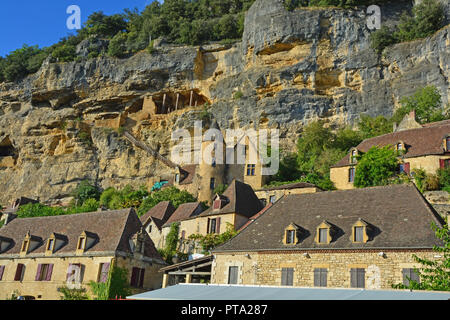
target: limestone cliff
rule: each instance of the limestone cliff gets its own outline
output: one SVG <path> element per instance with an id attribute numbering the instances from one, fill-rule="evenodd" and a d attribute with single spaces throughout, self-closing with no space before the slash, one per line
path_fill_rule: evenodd
<path id="1" fill-rule="evenodd" d="M 319 118 L 329 119 L 330 124 L 354 124 L 362 113 L 370 115 L 390 115 L 401 97 L 412 94 L 420 87 L 435 85 L 442 95 L 445 105 L 449 100 L 450 26 L 445 27 L 429 38 L 392 46 L 381 58 L 369 47 L 370 32 L 366 26 L 365 8 L 350 10 L 331 8 L 309 8 L 288 12 L 278 0 L 257 0 L 247 13 L 243 41 L 229 46 L 216 44 L 201 47 L 157 46 L 155 53 L 142 52 L 128 59 L 118 59 L 106 57 L 70 63 L 45 63 L 38 72 L 20 82 L 0 85 L 0 203 L 4 204 L 21 195 L 53 202 L 66 199 L 81 180 L 90 179 L 102 187 L 149 184 L 152 177 L 171 172 L 166 165 L 130 143 L 116 132 L 122 126 L 163 155 L 168 155 L 171 147 L 170 134 L 174 128 L 191 128 L 194 121 L 202 118 L 203 104 L 211 104 L 210 112 L 221 128 L 280 128 L 283 146 L 292 146 L 306 122 Z M 389 4 L 382 8 L 384 23 L 392 23 L 404 8 L 404 4 Z"/>

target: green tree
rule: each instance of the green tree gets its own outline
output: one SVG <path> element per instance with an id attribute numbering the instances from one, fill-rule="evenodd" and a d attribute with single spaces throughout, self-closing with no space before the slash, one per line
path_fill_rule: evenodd
<path id="1" fill-rule="evenodd" d="M 126 33 L 124 32 L 119 32 L 112 38 L 109 44 L 108 50 L 108 54 L 111 56 L 121 58 L 126 56 L 127 54 L 127 43 L 128 37 Z"/>
<path id="2" fill-rule="evenodd" d="M 86 25 L 82 32 L 88 35 L 91 35 L 101 37 L 111 38 L 121 31 L 127 31 L 127 22 L 123 14 L 117 14 L 109 16 L 105 15 L 102 11 L 91 13 L 86 22 Z"/>
<path id="3" fill-rule="evenodd" d="M 359 130 L 363 138 L 366 139 L 386 134 L 392 132 L 393 128 L 393 124 L 391 120 L 384 117 L 385 116 L 380 116 L 373 118 L 369 116 L 365 115 L 361 115 L 360 120 L 358 124 Z"/>
<path id="4" fill-rule="evenodd" d="M 194 241 L 200 244 L 202 248 L 203 254 L 209 254 L 215 248 L 223 244 L 228 241 L 234 237 L 238 234 L 233 225 L 227 222 L 227 229 L 224 233 L 220 234 L 209 234 L 205 235 L 197 234 L 191 235 L 189 238 L 190 241 Z"/>
<path id="5" fill-rule="evenodd" d="M 131 290 L 128 281 L 128 273 L 127 269 L 118 267 L 114 265 L 111 268 L 106 282 L 102 283 L 91 281 L 89 285 L 94 295 L 94 300 L 107 300 L 119 298 L 125 298 L 131 294 Z"/>
<path id="6" fill-rule="evenodd" d="M 59 290 L 63 295 L 61 296 L 61 300 L 78 300 L 76 301 L 85 300 L 89 300 L 89 298 L 86 292 L 86 289 L 83 288 L 79 289 L 69 288 L 65 286 L 64 287 L 60 287 Z"/>
<path id="7" fill-rule="evenodd" d="M 224 184 L 220 184 L 214 189 L 213 193 L 216 194 L 222 195 L 226 190 L 228 187 L 228 185 Z"/>
<path id="8" fill-rule="evenodd" d="M 380 29 L 375 31 L 376 32 L 371 33 L 370 37 L 371 47 L 380 55 L 385 48 L 398 42 L 398 39 L 395 37 L 394 30 L 388 26 L 384 25 Z"/>
<path id="9" fill-rule="evenodd" d="M 74 191 L 73 194 L 77 204 L 78 205 L 82 206 L 86 200 L 90 199 L 94 199 L 99 200 L 101 194 L 98 188 L 87 180 L 83 180 L 77 187 Z"/>
<path id="10" fill-rule="evenodd" d="M 416 290 L 450 291 L 450 235 L 448 225 L 448 220 L 443 227 L 439 227 L 433 222 L 432 227 L 438 239 L 442 240 L 442 246 L 436 246 L 432 249 L 442 258 L 430 260 L 425 258 L 421 258 L 414 254 L 413 255 L 414 260 L 422 265 L 420 268 L 415 268 L 415 272 L 419 274 L 420 282 L 409 279 L 409 287 L 402 284 L 397 284 L 393 285 L 393 288 L 402 289 L 406 288 Z"/>
<path id="11" fill-rule="evenodd" d="M 356 169 L 354 185 L 358 188 L 363 188 L 368 187 L 385 185 L 389 184 L 389 179 L 393 177 L 397 171 L 398 165 L 397 153 L 391 146 L 387 146 L 380 148 L 375 146 L 358 158 Z"/>
<path id="12" fill-rule="evenodd" d="M 170 201 L 176 209 L 182 204 L 196 201 L 196 198 L 191 194 L 185 190 L 181 191 L 175 187 L 169 187 L 163 189 L 159 191 L 156 191 L 150 194 L 142 203 L 138 210 L 138 215 L 140 216 L 144 214 L 159 203 L 165 201 Z"/>
<path id="13" fill-rule="evenodd" d="M 416 118 L 418 122 L 422 124 L 444 120 L 446 118 L 443 113 L 443 109 L 441 106 L 441 96 L 438 90 L 435 86 L 428 86 L 417 90 L 411 97 L 405 97 L 400 100 L 401 106 L 393 115 L 392 121 L 398 123 L 402 120 L 405 115 L 414 110 L 416 113 Z"/>

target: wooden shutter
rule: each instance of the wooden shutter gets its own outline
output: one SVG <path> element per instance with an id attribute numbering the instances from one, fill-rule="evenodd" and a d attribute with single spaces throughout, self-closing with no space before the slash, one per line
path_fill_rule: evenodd
<path id="1" fill-rule="evenodd" d="M 139 269 L 137 268 L 133 268 L 132 271 L 131 279 L 130 284 L 132 287 L 136 287 L 137 285 L 137 280 L 139 273 Z"/>
<path id="2" fill-rule="evenodd" d="M 286 268 L 282 268 L 281 284 L 282 286 L 286 286 L 287 284 L 287 270 Z"/>
<path id="3" fill-rule="evenodd" d="M 221 218 L 217 218 L 216 221 L 216 233 L 219 234 L 220 234 L 220 230 Z"/>
<path id="4" fill-rule="evenodd" d="M 365 288 L 365 270 L 363 269 L 357 269 L 357 287 L 360 288 Z"/>
<path id="5" fill-rule="evenodd" d="M 321 287 L 327 287 L 327 269 L 321 269 L 320 279 L 321 285 Z"/>
<path id="6" fill-rule="evenodd" d="M 289 286 L 293 286 L 293 277 L 294 269 L 292 268 L 288 268 L 287 273 L 287 285 Z"/>
<path id="7" fill-rule="evenodd" d="M 237 284 L 238 282 L 238 267 L 234 266 L 230 267 L 229 268 L 229 279 L 228 283 L 231 284 Z"/>
<path id="8" fill-rule="evenodd" d="M 140 270 L 140 277 L 139 284 L 139 288 L 143 288 L 144 282 L 145 270 L 144 268 Z"/>
<path id="9" fill-rule="evenodd" d="M 17 281 L 21 281 L 23 269 L 24 265 L 22 264 L 18 264 L 16 271 L 16 272 L 14 280 Z"/>
<path id="10" fill-rule="evenodd" d="M 208 217 L 207 226 L 207 232 L 205 233 L 209 234 L 210 232 L 210 220 Z"/>
<path id="11" fill-rule="evenodd" d="M 4 272 L 5 266 L 0 266 L 0 280 L 1 282 Z"/>
<path id="12" fill-rule="evenodd" d="M 410 163 L 405 163 L 404 166 L 404 170 L 406 174 L 410 174 Z"/>
<path id="13" fill-rule="evenodd" d="M 35 277 L 35 281 L 40 281 L 40 277 L 42 269 L 42 264 L 38 264 L 37 272 Z"/>
<path id="14" fill-rule="evenodd" d="M 354 269 L 352 268 L 350 272 L 351 276 L 351 287 L 353 288 L 357 288 L 357 274 L 356 269 Z"/>
<path id="15" fill-rule="evenodd" d="M 53 264 L 49 264 L 48 266 L 47 273 L 45 279 L 47 281 L 51 281 L 52 273 L 54 264 L 53 266 Z"/>
<path id="16" fill-rule="evenodd" d="M 108 278 L 109 271 L 110 265 L 110 263 L 103 263 L 101 266 L 101 272 L 99 282 L 102 283 L 106 283 Z"/>
<path id="17" fill-rule="evenodd" d="M 320 269 L 316 269 L 318 268 L 314 269 L 314 286 L 316 287 L 320 287 L 321 285 L 321 280 L 320 276 L 321 274 Z"/>
<path id="18" fill-rule="evenodd" d="M 445 168 L 445 160 L 444 159 L 440 159 L 440 168 L 443 169 Z"/>
<path id="19" fill-rule="evenodd" d="M 410 278 L 410 269 L 404 268 L 406 269 L 402 269 L 403 281 L 403 285 L 406 285 L 404 286 L 409 287 L 409 282 L 410 282 L 408 278 Z"/>

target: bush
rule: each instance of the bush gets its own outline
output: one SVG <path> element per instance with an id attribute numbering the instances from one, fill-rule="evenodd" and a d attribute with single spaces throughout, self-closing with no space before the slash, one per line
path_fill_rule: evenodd
<path id="1" fill-rule="evenodd" d="M 58 46 L 54 49 L 52 53 L 52 57 L 56 59 L 59 62 L 70 62 L 75 60 L 76 56 L 76 50 L 75 46 L 68 44 L 63 44 L 59 46 Z"/>
<path id="2" fill-rule="evenodd" d="M 121 58 L 126 56 L 127 54 L 127 48 L 126 44 L 127 40 L 127 34 L 124 32 L 119 32 L 112 38 L 109 44 L 108 51 L 108 55 L 115 57 Z"/>
<path id="3" fill-rule="evenodd" d="M 450 168 L 443 168 L 445 169 L 440 169 L 437 171 L 437 175 L 439 180 L 439 185 L 441 189 L 448 189 L 450 186 Z"/>
<path id="4" fill-rule="evenodd" d="M 91 199 L 99 200 L 100 198 L 100 192 L 98 188 L 87 180 L 83 180 L 77 187 L 74 191 L 73 195 L 78 205 L 81 206 L 85 203 L 86 200 Z M 92 200 L 91 203 L 92 205 Z"/>
<path id="5" fill-rule="evenodd" d="M 138 215 L 141 216 L 146 213 L 152 208 L 162 201 L 170 201 L 175 208 L 177 208 L 182 204 L 196 201 L 195 197 L 187 191 L 181 191 L 174 187 L 170 187 L 151 193 L 148 197 L 144 199 L 141 205 L 138 210 Z"/>
<path id="6" fill-rule="evenodd" d="M 61 300 L 89 300 L 89 298 L 86 292 L 86 289 L 82 288 L 83 289 L 71 289 L 65 286 L 66 287 L 60 287 L 59 290 L 63 295 L 62 297 L 61 295 Z"/>
<path id="7" fill-rule="evenodd" d="M 373 32 L 370 36 L 371 47 L 379 54 L 383 53 L 382 52 L 385 48 L 398 42 L 397 38 L 394 35 L 394 30 L 389 27 L 385 25 L 380 29 Z"/>

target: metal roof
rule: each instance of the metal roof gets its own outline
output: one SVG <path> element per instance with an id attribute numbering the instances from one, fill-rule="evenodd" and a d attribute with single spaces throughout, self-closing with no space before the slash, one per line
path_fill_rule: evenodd
<path id="1" fill-rule="evenodd" d="M 354 289 L 309 288 L 291 287 L 259 286 L 229 285 L 219 285 L 215 284 L 211 285 L 197 284 L 181 284 L 128 297 L 128 299 L 141 300 L 450 300 L 450 292 L 411 291 L 405 290 L 376 290 Z"/>

